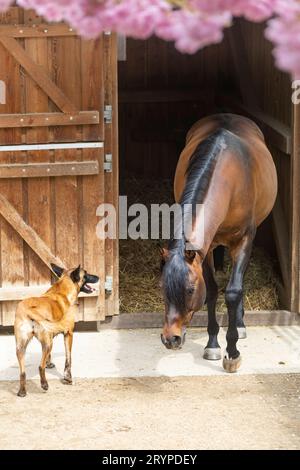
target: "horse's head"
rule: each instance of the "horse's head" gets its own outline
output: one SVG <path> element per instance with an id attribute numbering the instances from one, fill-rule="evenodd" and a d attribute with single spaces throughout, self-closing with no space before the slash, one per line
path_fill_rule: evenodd
<path id="1" fill-rule="evenodd" d="M 178 349 L 184 344 L 186 327 L 190 322 L 195 311 L 199 310 L 204 304 L 206 296 L 206 288 L 202 270 L 202 259 L 200 255 L 197 251 L 185 250 L 185 243 L 178 239 L 169 249 L 161 249 L 161 287 L 163 292 L 165 307 L 165 321 L 162 335 L 161 336 L 162 343 L 169 349 Z"/>

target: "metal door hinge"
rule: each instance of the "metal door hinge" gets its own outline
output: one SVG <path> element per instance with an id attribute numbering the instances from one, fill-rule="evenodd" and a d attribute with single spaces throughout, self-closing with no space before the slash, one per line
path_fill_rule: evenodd
<path id="1" fill-rule="evenodd" d="M 112 123 L 112 105 L 106 105 L 104 109 L 104 119 L 106 124 L 108 124 Z"/>
<path id="2" fill-rule="evenodd" d="M 113 289 L 113 277 L 111 276 L 106 276 L 105 281 L 105 289 L 106 293 L 111 294 Z"/>
<path id="3" fill-rule="evenodd" d="M 104 167 L 104 171 L 106 172 L 110 172 L 108 173 L 112 172 L 112 154 L 105 154 Z"/>

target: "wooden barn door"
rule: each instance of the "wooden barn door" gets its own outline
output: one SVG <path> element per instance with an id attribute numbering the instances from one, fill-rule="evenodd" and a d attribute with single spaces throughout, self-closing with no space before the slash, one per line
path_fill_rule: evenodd
<path id="1" fill-rule="evenodd" d="M 116 69 L 113 57 L 116 53 L 115 38 L 109 34 L 95 41 L 82 41 L 68 25 L 60 24 L 52 25 L 44 23 L 35 13 L 14 7 L 0 19 L 0 77 L 1 89 L 0 114 L 0 324 L 9 325 L 13 323 L 16 302 L 21 298 L 43 292 L 51 284 L 50 261 L 70 268 L 81 263 L 87 270 L 100 276 L 100 289 L 92 296 L 83 296 L 78 309 L 77 320 L 98 321 L 118 312 L 117 269 L 117 242 L 99 240 L 96 235 L 96 226 L 99 220 L 96 215 L 96 209 L 102 202 L 117 202 L 117 157 L 116 114 L 113 107 L 115 97 Z"/>

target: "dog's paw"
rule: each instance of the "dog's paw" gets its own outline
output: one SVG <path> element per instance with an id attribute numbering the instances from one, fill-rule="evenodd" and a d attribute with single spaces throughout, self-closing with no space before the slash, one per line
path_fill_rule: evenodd
<path id="1" fill-rule="evenodd" d="M 62 378 L 62 383 L 66 385 L 72 385 L 73 381 L 72 382 L 72 377 L 68 375 L 66 376 L 64 376 L 63 380 Z"/>
<path id="2" fill-rule="evenodd" d="M 42 384 L 41 382 L 41 388 L 46 391 L 50 388 L 49 387 L 48 382 L 43 382 Z"/>

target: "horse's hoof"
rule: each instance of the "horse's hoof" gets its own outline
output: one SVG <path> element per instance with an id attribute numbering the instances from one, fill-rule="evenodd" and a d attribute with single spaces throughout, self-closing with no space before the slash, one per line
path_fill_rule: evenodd
<path id="1" fill-rule="evenodd" d="M 242 360 L 240 354 L 238 357 L 234 359 L 230 359 L 226 356 L 224 356 L 223 361 L 223 367 L 226 372 L 233 373 L 237 372 L 238 368 L 240 367 L 241 363 Z"/>
<path id="2" fill-rule="evenodd" d="M 50 362 L 46 364 L 46 367 L 47 369 L 51 369 L 55 368 L 55 364 L 51 362 Z"/>
<path id="3" fill-rule="evenodd" d="M 27 393 L 26 390 L 19 390 L 17 394 L 17 396 L 21 397 L 25 397 Z"/>
<path id="4" fill-rule="evenodd" d="M 247 334 L 246 329 L 245 327 L 239 327 L 237 328 L 238 334 L 239 339 L 243 339 L 247 338 Z"/>
<path id="5" fill-rule="evenodd" d="M 221 355 L 221 348 L 205 348 L 204 351 L 203 358 L 207 360 L 220 360 L 222 356 Z"/>

